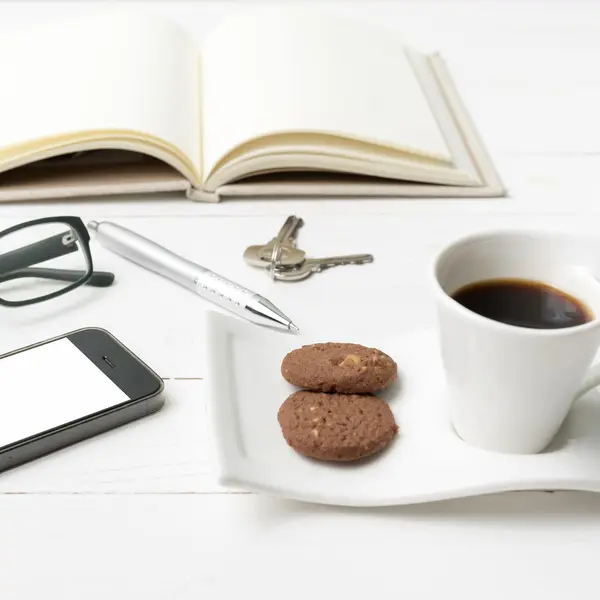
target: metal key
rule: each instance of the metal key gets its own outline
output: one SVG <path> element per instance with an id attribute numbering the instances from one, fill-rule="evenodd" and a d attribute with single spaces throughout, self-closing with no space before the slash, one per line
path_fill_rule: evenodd
<path id="1" fill-rule="evenodd" d="M 276 236 L 266 244 L 249 246 L 244 253 L 244 260 L 250 265 L 264 268 L 268 268 L 274 265 L 289 266 L 295 266 L 301 264 L 305 257 L 305 252 L 295 247 L 295 236 L 298 230 L 303 224 L 303 219 L 292 215 L 288 217 Z"/>
<path id="2" fill-rule="evenodd" d="M 274 280 L 287 281 L 297 281 L 302 280 L 308 277 L 313 273 L 321 271 L 331 267 L 353 264 L 364 264 L 373 262 L 373 256 L 370 254 L 357 254 L 353 255 L 349 255 L 316 259 L 307 259 L 299 266 L 287 268 L 275 268 L 271 269 L 271 275 Z"/>

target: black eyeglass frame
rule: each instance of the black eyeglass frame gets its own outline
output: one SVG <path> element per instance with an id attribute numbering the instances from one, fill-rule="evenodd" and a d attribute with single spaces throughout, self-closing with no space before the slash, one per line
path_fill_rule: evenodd
<path id="1" fill-rule="evenodd" d="M 102 287 L 112 284 L 114 277 L 113 273 L 101 272 L 94 273 L 93 264 L 89 243 L 90 239 L 89 233 L 81 218 L 73 216 L 56 216 L 43 218 L 27 221 L 0 231 L 0 239 L 17 231 L 33 226 L 54 223 L 68 225 L 75 233 L 80 243 L 80 248 L 84 255 L 87 267 L 85 271 L 72 271 L 57 269 L 32 269 L 28 272 L 14 273 L 0 279 L 8 279 L 38 273 L 40 277 L 46 276 L 50 278 L 68 281 L 77 277 L 76 281 L 61 289 L 42 296 L 26 300 L 12 301 L 6 300 L 0 297 L 0 305 L 14 307 L 34 304 L 55 298 L 71 291 L 89 282 L 93 277 L 97 278 L 94 285 Z M 15 252 L 23 253 L 29 251 L 39 252 L 39 250 L 32 248 L 38 244 L 33 244 Z M 28 262 L 34 264 L 41 261 L 39 259 Z M 0 255 L 0 262 L 2 257 L 7 255 Z"/>

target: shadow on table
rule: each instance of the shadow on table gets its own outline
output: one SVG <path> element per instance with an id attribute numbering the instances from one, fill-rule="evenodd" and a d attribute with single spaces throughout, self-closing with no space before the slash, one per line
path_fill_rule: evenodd
<path id="1" fill-rule="evenodd" d="M 325 516 L 363 517 L 368 515 L 372 518 L 435 522 L 451 522 L 455 524 L 477 522 L 478 524 L 506 522 L 515 523 L 526 523 L 531 526 L 557 520 L 564 524 L 588 523 L 592 520 L 600 519 L 600 494 L 565 491 L 548 492 L 532 491 L 521 491 L 403 506 L 372 508 L 339 507 L 313 504 L 259 495 L 253 495 L 252 509 L 256 519 L 270 525 L 306 517 Z"/>

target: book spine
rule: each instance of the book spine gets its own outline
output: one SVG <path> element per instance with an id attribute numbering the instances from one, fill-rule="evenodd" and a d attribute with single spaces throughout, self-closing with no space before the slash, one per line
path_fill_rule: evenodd
<path id="1" fill-rule="evenodd" d="M 218 203 L 221 199 L 218 191 L 213 192 L 209 192 L 200 188 L 189 187 L 186 192 L 187 198 L 194 201 L 214 203 Z"/>

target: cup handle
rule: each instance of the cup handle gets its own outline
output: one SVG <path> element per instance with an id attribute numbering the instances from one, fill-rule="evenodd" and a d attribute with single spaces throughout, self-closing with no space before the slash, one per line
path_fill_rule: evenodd
<path id="1" fill-rule="evenodd" d="M 581 385 L 576 394 L 575 399 L 578 399 L 594 388 L 600 386 L 600 361 L 591 366 L 587 372 Z"/>

